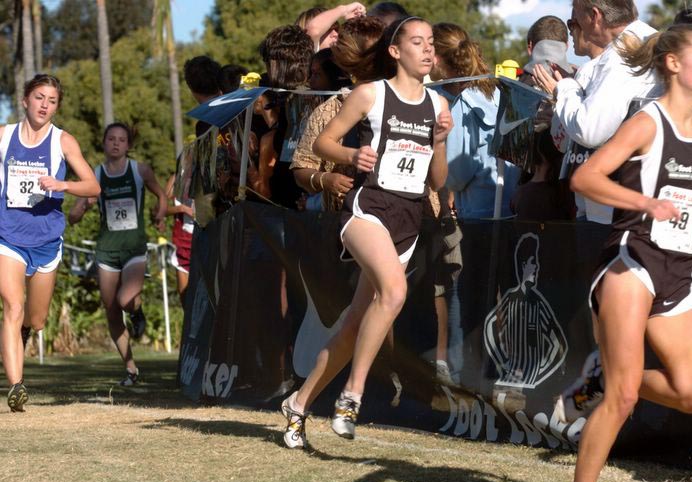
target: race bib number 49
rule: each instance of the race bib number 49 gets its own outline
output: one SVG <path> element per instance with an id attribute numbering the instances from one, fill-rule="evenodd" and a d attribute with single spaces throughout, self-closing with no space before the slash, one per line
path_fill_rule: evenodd
<path id="1" fill-rule="evenodd" d="M 134 229 L 138 228 L 136 204 L 134 198 L 125 198 L 123 199 L 118 199 L 106 200 L 105 204 L 106 210 L 106 216 L 107 226 L 109 231 L 118 231 Z"/>
<path id="2" fill-rule="evenodd" d="M 39 178 L 48 175 L 48 167 L 31 167 L 12 165 L 8 165 L 7 194 L 7 204 L 8 208 L 30 208 L 44 199 L 46 193 L 40 187 Z"/>
<path id="3" fill-rule="evenodd" d="M 659 199 L 671 201 L 680 212 L 680 218 L 676 220 L 657 221 L 653 219 L 651 234 L 651 240 L 655 242 L 660 248 L 688 254 L 692 254 L 692 220 L 690 220 L 690 214 L 692 211 L 692 190 L 669 186 L 665 186 L 660 189 Z"/>
<path id="4" fill-rule="evenodd" d="M 433 153 L 432 147 L 427 145 L 421 145 L 414 141 L 406 140 L 387 140 L 385 151 L 381 157 L 378 175 L 378 184 L 384 189 L 419 194 L 424 193 L 425 181 L 428 173 L 428 169 Z"/>

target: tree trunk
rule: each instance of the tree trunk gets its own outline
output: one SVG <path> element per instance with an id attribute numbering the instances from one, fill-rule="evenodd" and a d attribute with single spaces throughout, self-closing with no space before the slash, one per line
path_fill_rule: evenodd
<path id="1" fill-rule="evenodd" d="M 111 61 L 110 56 L 110 44 L 106 6 L 106 0 L 97 0 L 97 8 L 99 59 L 103 106 L 103 115 L 104 127 L 114 122 L 112 83 Z"/>
<path id="2" fill-rule="evenodd" d="M 32 25 L 31 4 L 31 0 L 22 0 L 22 41 L 23 59 L 25 80 L 28 81 L 32 79 L 35 75 L 35 66 Z"/>
<path id="3" fill-rule="evenodd" d="M 24 110 L 22 104 L 24 80 L 24 75 L 21 54 L 21 0 L 15 0 L 13 14 L 12 40 L 14 64 L 13 68 L 15 88 L 15 109 L 17 121 L 22 121 L 24 118 Z"/>
<path id="4" fill-rule="evenodd" d="M 172 21 L 172 16 L 169 11 L 169 14 L 165 20 L 166 38 L 166 45 L 169 69 L 170 84 L 172 105 L 172 111 L 174 127 L 175 151 L 176 158 L 180 154 L 183 148 L 182 110 L 181 108 L 180 91 L 179 74 L 177 65 L 175 44 Z"/>
<path id="5" fill-rule="evenodd" d="M 15 90 L 16 112 L 17 121 L 19 122 L 24 120 L 25 116 L 25 112 L 22 104 L 23 96 L 24 77 L 24 73 L 21 62 L 16 62 L 14 65 L 14 78 L 16 87 Z"/>
<path id="6" fill-rule="evenodd" d="M 32 9 L 34 33 L 34 42 L 35 62 L 36 72 L 43 72 L 43 55 L 42 48 L 43 50 L 42 29 L 41 4 L 41 0 L 33 0 Z"/>

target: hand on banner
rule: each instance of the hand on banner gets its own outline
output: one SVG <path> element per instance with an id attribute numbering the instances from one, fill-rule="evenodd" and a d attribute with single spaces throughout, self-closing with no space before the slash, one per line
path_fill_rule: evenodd
<path id="1" fill-rule="evenodd" d="M 449 110 L 443 110 L 438 116 L 434 127 L 433 136 L 433 140 L 434 144 L 441 143 L 445 141 L 449 133 L 454 126 L 451 114 Z"/>
<path id="2" fill-rule="evenodd" d="M 67 181 L 60 181 L 51 176 L 41 176 L 39 179 L 39 185 L 41 190 L 45 191 L 60 192 L 64 192 L 67 188 Z"/>
<path id="3" fill-rule="evenodd" d="M 555 97 L 557 84 L 563 77 L 559 70 L 555 70 L 554 66 L 551 74 L 540 64 L 534 65 L 533 75 L 537 85 L 539 87 L 551 96 Z"/>
<path id="4" fill-rule="evenodd" d="M 323 177 L 322 182 L 325 191 L 328 191 L 335 194 L 340 198 L 344 196 L 353 188 L 353 179 L 347 176 L 338 173 L 331 172 L 322 174 Z"/>
<path id="5" fill-rule="evenodd" d="M 663 200 L 653 198 L 646 200 L 645 208 L 644 210 L 647 215 L 658 221 L 673 220 L 677 221 L 680 217 L 680 212 L 672 202 L 668 200 Z"/>
<path id="6" fill-rule="evenodd" d="M 355 150 L 353 155 L 351 159 L 351 163 L 360 171 L 367 172 L 371 172 L 373 169 L 377 161 L 377 155 L 375 151 L 369 146 L 363 146 L 356 150 Z"/>
<path id="7" fill-rule="evenodd" d="M 364 16 L 366 13 L 366 7 L 362 4 L 358 2 L 354 2 L 343 6 L 344 10 L 342 17 L 346 20 L 357 17 Z"/>

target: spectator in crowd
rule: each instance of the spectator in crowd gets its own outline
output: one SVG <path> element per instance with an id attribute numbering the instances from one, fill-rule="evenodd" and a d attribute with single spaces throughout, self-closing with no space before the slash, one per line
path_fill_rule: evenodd
<path id="1" fill-rule="evenodd" d="M 603 51 L 603 48 L 585 38 L 583 31 L 574 17 L 573 12 L 566 24 L 573 41 L 573 48 L 575 56 L 587 56 L 590 60 L 579 67 L 575 74 L 575 80 L 582 86 L 588 83 L 593 73 L 597 59 Z M 560 152 L 565 153 L 568 151 L 568 147 L 571 141 L 557 114 L 552 117 L 551 134 L 553 138 L 553 142 Z M 563 156 L 563 163 L 560 175 L 560 179 L 568 178 L 567 174 L 568 158 L 571 156 Z"/>
<path id="2" fill-rule="evenodd" d="M 260 158 L 259 162 L 260 176 L 268 187 L 269 199 L 274 202 L 290 209 L 296 209 L 304 191 L 297 185 L 289 168 L 294 152 L 311 111 L 315 106 L 315 99 L 308 96 L 294 94 L 284 95 L 273 95 L 273 107 L 278 114 L 276 127 L 264 135 L 260 142 Z M 292 25 L 286 25 L 272 30 L 262 43 L 261 52 L 267 71 L 269 83 L 272 87 L 291 89 L 305 89 L 309 86 L 310 64 L 313 53 L 309 36 L 299 27 Z"/>
<path id="3" fill-rule="evenodd" d="M 120 382 L 120 386 L 132 386 L 140 380 L 140 373 L 133 357 L 128 330 L 123 322 L 122 311 L 128 313 L 132 327 L 132 337 L 138 339 L 144 336 L 146 325 L 141 296 L 147 263 L 147 241 L 144 223 L 144 201 L 145 187 L 157 197 L 157 206 L 154 212 L 153 222 L 159 230 L 163 230 L 167 207 L 167 197 L 158 182 L 151 167 L 127 157 L 132 143 L 132 133 L 129 127 L 121 123 L 113 123 L 106 127 L 103 139 L 105 162 L 95 169 L 95 175 L 101 187 L 100 197 L 80 198 L 69 212 L 68 219 L 71 225 L 80 221 L 88 209 L 98 202 L 101 216 L 95 256 L 98 269 L 99 290 L 104 305 L 110 335 L 125 365 L 127 375 Z"/>
<path id="4" fill-rule="evenodd" d="M 573 0 L 573 19 L 579 26 L 586 40 L 605 50 L 594 64 L 590 79 L 584 79 L 584 86 L 572 78 L 566 78 L 556 69 L 547 70 L 540 65 L 535 66 L 534 74 L 539 85 L 556 99 L 555 111 L 569 136 L 573 141 L 569 154 L 576 164 L 585 162 L 593 151 L 611 137 L 630 111 L 633 100 L 653 97 L 660 91 L 653 73 L 637 76 L 623 63 L 619 47 L 627 35 L 642 41 L 657 32 L 644 22 L 637 20 L 637 10 L 633 0 Z M 609 224 L 612 219 L 612 208 L 594 202 L 585 204 L 585 215 L 588 220 Z"/>
<path id="5" fill-rule="evenodd" d="M 221 67 L 219 86 L 222 93 L 228 93 L 237 90 L 240 86 L 242 76 L 248 74 L 248 69 L 242 66 L 233 64 L 229 64 Z"/>
<path id="6" fill-rule="evenodd" d="M 680 10 L 676 15 L 673 21 L 673 24 L 692 24 L 692 8 L 686 7 Z"/>
<path id="7" fill-rule="evenodd" d="M 192 95 L 197 102 L 201 104 L 206 102 L 222 94 L 222 92 L 219 82 L 222 76 L 222 69 L 220 64 L 207 56 L 197 56 L 186 61 L 183 68 L 185 81 Z M 204 121 L 197 121 L 195 125 L 195 133 L 198 138 L 212 126 Z"/>
<path id="8" fill-rule="evenodd" d="M 331 97 L 317 107 L 311 114 L 304 132 L 294 154 L 291 166 L 297 183 L 309 193 L 323 193 L 322 200 L 324 209 L 330 211 L 340 211 L 344 196 L 352 187 L 356 171 L 353 166 L 326 161 L 314 154 L 312 147 L 315 140 L 333 117 L 337 114 L 350 91 L 346 91 L 341 94 Z M 375 71 L 371 65 L 363 66 L 362 59 L 374 48 L 384 29 L 384 25 L 379 19 L 371 17 L 358 17 L 345 22 L 341 30 L 340 36 L 332 50 L 335 64 L 339 66 L 347 73 L 356 79 L 356 85 L 375 80 L 379 73 Z M 356 147 L 358 142 L 354 131 L 342 140 L 347 147 Z"/>
<path id="9" fill-rule="evenodd" d="M 488 151 L 494 133 L 499 101 L 499 92 L 494 79 L 481 79 L 468 82 L 445 84 L 439 91 L 450 103 L 454 126 L 447 140 L 447 158 L 449 165 L 447 187 L 454 193 L 457 210 L 460 218 L 493 218 L 499 161 L 505 164 L 502 216 L 511 216 L 509 204 L 519 179 L 520 169 L 510 163 L 494 158 Z M 433 80 L 489 74 L 490 70 L 484 61 L 480 48 L 461 27 L 446 22 L 434 25 L 437 63 L 431 74 Z"/>
<path id="10" fill-rule="evenodd" d="M 522 221 L 535 221 L 542 222 L 574 219 L 575 210 L 573 196 L 567 185 L 559 180 L 560 162 L 563 154 L 555 147 L 549 129 L 545 129 L 535 135 L 535 154 L 537 158 L 534 167 L 534 171 L 528 181 L 519 184 L 511 201 L 511 208 L 516 215 L 516 219 Z"/>
<path id="11" fill-rule="evenodd" d="M 534 122 L 534 129 L 532 145 L 532 162 L 522 177 L 511 201 L 511 208 L 519 220 L 547 221 L 552 220 L 572 220 L 573 208 L 573 196 L 565 182 L 559 182 L 560 166 L 563 154 L 553 143 L 550 132 L 553 116 L 553 104 L 549 99 L 540 104 Z M 568 29 L 564 22 L 556 16 L 543 16 L 531 25 L 527 35 L 527 50 L 531 59 L 524 67 L 524 73 L 519 79 L 526 84 L 536 87 L 536 83 L 532 74 L 535 65 L 540 64 L 547 69 L 557 68 L 566 76 L 572 76 L 575 69 L 567 60 L 568 38 Z"/>
<path id="12" fill-rule="evenodd" d="M 691 291 L 692 256 L 687 225 L 689 206 L 685 198 L 692 188 L 689 173 L 692 167 L 692 136 L 690 106 L 692 95 L 692 25 L 677 23 L 661 34 L 651 35 L 643 44 L 637 39 L 625 39 L 619 53 L 636 76 L 652 70 L 665 84 L 665 94 L 659 99 L 648 104 L 622 125 L 607 143 L 596 151 L 588 162 L 580 167 L 572 178 L 572 187 L 586 195 L 616 208 L 612 231 L 602 250 L 601 262 L 593 279 L 590 301 L 593 312 L 599 319 L 602 363 L 606 384 L 602 402 L 595 407 L 581 433 L 574 479 L 578 482 L 596 481 L 620 430 L 631 414 L 639 397 L 687 413 L 692 412 L 692 353 L 689 334 L 692 330 Z M 591 392 L 577 391 L 571 401 L 566 400 L 563 409 L 571 408 L 572 416 L 587 416 L 586 408 L 593 408 Z M 663 366 L 658 369 L 645 369 L 645 344 L 649 344 Z M 619 182 L 612 181 L 609 176 L 620 168 Z"/>
<path id="13" fill-rule="evenodd" d="M 331 9 L 327 9 L 323 7 L 313 7 L 301 13 L 296 20 L 295 24 L 304 30 L 314 42 L 314 51 L 316 52 L 323 49 L 332 47 L 338 38 L 339 30 L 339 25 L 338 21 L 341 19 L 346 20 L 365 15 L 366 9 L 360 2 L 353 2 L 348 4 L 340 5 Z"/>
<path id="14" fill-rule="evenodd" d="M 376 17 L 383 21 L 386 26 L 387 26 L 396 21 L 409 16 L 409 14 L 403 6 L 396 2 L 378 2 L 371 7 L 367 12 L 368 16 Z"/>
<path id="15" fill-rule="evenodd" d="M 39 331 L 45 326 L 57 277 L 57 269 L 62 257 L 62 236 L 65 226 L 62 205 L 65 193 L 83 197 L 99 195 L 100 188 L 74 137 L 54 125 L 51 121 L 63 99 L 63 90 L 58 78 L 44 74 L 38 74 L 24 85 L 22 101 L 25 119 L 19 123 L 0 126 L 0 168 L 2 172 L 2 188 L 0 198 L 0 296 L 3 308 L 0 336 L 3 367 L 9 384 L 7 402 L 11 412 L 22 412 L 28 399 L 28 392 L 24 384 L 24 350 L 32 329 Z M 65 181 L 68 166 L 76 175 L 77 181 Z"/>

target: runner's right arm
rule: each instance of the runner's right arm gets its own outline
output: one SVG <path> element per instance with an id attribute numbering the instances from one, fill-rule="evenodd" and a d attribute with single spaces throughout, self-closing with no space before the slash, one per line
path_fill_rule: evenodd
<path id="1" fill-rule="evenodd" d="M 651 198 L 637 191 L 625 187 L 611 180 L 608 176 L 614 172 L 632 156 L 647 153 L 650 149 L 656 133 L 656 125 L 653 119 L 646 113 L 640 112 L 624 123 L 611 140 L 589 157 L 589 162 L 582 164 L 575 172 L 571 179 L 571 189 L 597 202 L 617 208 L 644 212 L 658 220 L 664 220 L 678 217 L 680 213 L 670 201 Z"/>

